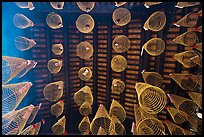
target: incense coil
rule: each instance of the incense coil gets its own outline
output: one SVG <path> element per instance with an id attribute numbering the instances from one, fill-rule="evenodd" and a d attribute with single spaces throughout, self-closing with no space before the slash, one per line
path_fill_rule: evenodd
<path id="1" fill-rule="evenodd" d="M 191 116 L 187 116 L 187 119 L 190 124 L 191 124 L 193 129 L 200 135 L 202 135 L 202 119 L 199 118 L 195 115 L 189 115 Z"/>
<path id="2" fill-rule="evenodd" d="M 27 75 L 27 71 L 28 73 L 33 67 L 34 69 L 37 64 L 37 62 L 33 60 L 26 60 L 27 67 L 26 65 L 25 69 L 24 67 L 23 70 L 19 72 L 16 76 L 16 78 L 20 78 L 24 76 L 26 73 Z"/>
<path id="3" fill-rule="evenodd" d="M 76 21 L 76 26 L 79 32 L 80 31 L 82 33 L 89 33 L 93 30 L 95 23 L 93 18 L 88 14 L 83 14 L 79 16 Z"/>
<path id="4" fill-rule="evenodd" d="M 65 132 L 65 128 L 66 120 L 65 116 L 64 116 L 56 122 L 52 127 L 52 132 L 57 135 L 61 135 Z"/>
<path id="5" fill-rule="evenodd" d="M 97 135 L 107 135 L 107 133 L 100 125 Z"/>
<path id="6" fill-rule="evenodd" d="M 50 2 L 50 4 L 52 7 L 53 8 L 57 10 L 59 10 L 63 9 L 64 3 L 65 2 Z"/>
<path id="7" fill-rule="evenodd" d="M 118 7 L 125 5 L 127 2 L 115 2 L 115 6 Z"/>
<path id="8" fill-rule="evenodd" d="M 195 46 L 196 49 L 200 51 L 202 51 L 202 41 L 201 43 L 197 43 Z"/>
<path id="9" fill-rule="evenodd" d="M 150 8 L 150 6 L 157 5 L 157 4 L 161 4 L 163 2 L 144 2 L 144 6 L 147 8 Z"/>
<path id="10" fill-rule="evenodd" d="M 78 128 L 81 133 L 86 133 L 84 132 L 89 133 L 90 131 L 90 121 L 88 116 L 85 116 L 80 123 L 79 122 Z"/>
<path id="11" fill-rule="evenodd" d="M 199 53 L 198 55 L 191 58 L 192 61 L 198 65 L 202 67 L 202 55 Z"/>
<path id="12" fill-rule="evenodd" d="M 34 23 L 28 18 L 24 15 L 22 14 L 15 14 L 13 18 L 13 22 L 16 27 L 23 29 L 30 27 L 33 27 L 34 25 Z"/>
<path id="13" fill-rule="evenodd" d="M 28 8 L 29 10 L 33 10 L 35 8 L 32 2 L 15 2 L 15 4 L 19 7 L 24 9 Z"/>
<path id="14" fill-rule="evenodd" d="M 77 5 L 82 11 L 87 12 L 91 12 L 89 11 L 93 10 L 94 6 L 95 6 L 95 2 L 76 2 Z"/>
<path id="15" fill-rule="evenodd" d="M 28 50 L 29 49 L 35 46 L 36 44 L 36 43 L 33 39 L 29 39 L 25 37 L 21 36 L 19 36 L 15 38 L 15 44 L 16 48 L 22 51 Z"/>
<path id="16" fill-rule="evenodd" d="M 60 72 L 60 71 L 62 67 L 62 61 L 57 59 L 52 59 L 48 61 L 47 65 L 48 69 L 50 72 L 50 73 L 54 73 L 55 74 L 59 72 Z"/>
<path id="17" fill-rule="evenodd" d="M 88 101 L 84 101 L 84 103 L 80 106 L 79 111 L 81 115 L 86 116 L 87 116 L 92 113 L 92 109 L 91 105 Z"/>
<path id="18" fill-rule="evenodd" d="M 155 72 L 146 72 L 146 71 L 142 73 L 142 77 L 143 77 L 145 83 L 155 86 L 160 87 L 162 84 L 163 79 L 161 75 L 159 73 Z"/>
<path id="19" fill-rule="evenodd" d="M 76 51 L 77 55 L 78 56 L 82 59 L 89 59 L 93 54 L 93 47 L 89 42 L 83 41 L 85 42 L 80 42 L 77 47 Z"/>
<path id="20" fill-rule="evenodd" d="M 125 131 L 125 128 L 118 118 L 116 116 L 112 115 L 111 117 L 112 119 L 115 124 L 115 130 L 114 131 L 115 131 L 117 135 L 124 135 Z M 115 133 L 113 131 L 113 133 L 114 135 Z"/>
<path id="21" fill-rule="evenodd" d="M 184 115 L 183 112 L 178 110 L 178 109 L 172 107 L 168 107 L 166 108 L 174 122 L 177 124 L 181 124 L 186 121 L 185 113 Z"/>
<path id="22" fill-rule="evenodd" d="M 47 25 L 51 28 L 54 29 L 58 29 L 63 27 L 63 23 L 62 19 L 60 15 L 54 12 L 52 12 L 48 14 L 46 18 Z"/>
<path id="23" fill-rule="evenodd" d="M 185 46 L 192 46 L 196 43 L 198 42 L 198 38 L 196 33 L 193 31 L 188 31 L 178 36 L 174 39 L 173 40 L 175 43 L 184 45 Z"/>
<path id="24" fill-rule="evenodd" d="M 27 122 L 29 124 L 31 124 L 35 118 L 38 112 L 41 107 L 42 103 L 41 102 L 38 106 L 34 106 L 32 113 L 31 113 L 29 118 Z"/>
<path id="25" fill-rule="evenodd" d="M 121 26 L 127 25 L 130 21 L 131 19 L 131 14 L 129 10 L 125 8 L 118 8 L 113 12 L 112 17 L 113 21 L 116 25 Z"/>
<path id="26" fill-rule="evenodd" d="M 169 131 L 171 135 L 185 135 L 185 133 L 184 129 L 177 125 L 167 120 L 166 119 L 165 124 L 166 124 Z"/>
<path id="27" fill-rule="evenodd" d="M 50 111 L 51 109 L 51 115 L 52 113 L 55 117 L 56 115 L 56 118 L 62 114 L 64 110 L 64 101 L 62 100 L 60 101 L 59 101 L 51 106 Z"/>
<path id="28" fill-rule="evenodd" d="M 86 81 L 88 81 L 92 76 L 92 72 L 90 68 L 86 67 L 82 67 L 78 72 L 78 76 L 81 80 Z"/>
<path id="29" fill-rule="evenodd" d="M 34 135 L 35 133 L 35 129 L 33 125 L 31 125 L 29 126 L 20 133 L 17 135 Z"/>
<path id="30" fill-rule="evenodd" d="M 61 55 L 63 53 L 64 49 L 62 44 L 60 43 L 58 44 L 56 44 L 52 45 L 52 52 L 56 55 Z"/>
<path id="31" fill-rule="evenodd" d="M 112 91 L 121 93 L 122 92 L 124 91 L 125 87 L 125 83 L 122 81 L 118 79 L 113 79 L 111 89 Z"/>
<path id="32" fill-rule="evenodd" d="M 202 74 L 192 75 L 192 73 L 190 78 L 195 82 L 202 87 Z"/>
<path id="33" fill-rule="evenodd" d="M 113 71 L 117 72 L 121 72 L 125 70 L 127 66 L 127 62 L 126 58 L 121 55 L 117 55 L 113 57 L 111 61 L 111 67 Z"/>
<path id="34" fill-rule="evenodd" d="M 180 8 L 189 7 L 193 6 L 198 5 L 201 3 L 199 2 L 178 2 L 176 6 L 174 7 Z"/>
<path id="35" fill-rule="evenodd" d="M 36 125 L 36 127 L 34 135 L 38 135 L 41 127 L 41 122 L 37 122 Z"/>
<path id="36" fill-rule="evenodd" d="M 188 94 L 195 103 L 202 109 L 202 94 L 201 93 L 193 92 L 187 92 Z"/>
<path id="37" fill-rule="evenodd" d="M 127 36 L 123 35 L 120 35 L 116 37 L 115 38 L 112 42 L 112 46 L 115 51 L 119 53 L 125 52 L 129 49 L 130 45 L 130 41 Z"/>

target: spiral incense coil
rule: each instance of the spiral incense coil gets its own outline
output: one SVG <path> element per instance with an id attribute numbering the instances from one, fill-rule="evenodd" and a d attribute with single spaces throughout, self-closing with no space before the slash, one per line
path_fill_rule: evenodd
<path id="1" fill-rule="evenodd" d="M 178 36 L 174 39 L 173 40 L 175 43 L 184 45 L 185 46 L 192 46 L 196 43 L 198 42 L 198 38 L 196 33 L 193 31 L 190 31 L 186 32 Z"/>
<path id="2" fill-rule="evenodd" d="M 150 6 L 157 5 L 157 4 L 161 4 L 163 2 L 144 2 L 144 6 L 147 8 L 150 8 Z"/>
<path id="3" fill-rule="evenodd" d="M 32 10 L 35 8 L 32 2 L 15 2 L 15 4 L 19 7 L 23 9 L 27 9 Z"/>
<path id="4" fill-rule="evenodd" d="M 115 130 L 113 131 L 115 131 L 117 135 L 124 135 L 125 131 L 125 128 L 118 118 L 116 116 L 112 115 L 111 117 L 113 121 L 115 124 Z M 115 134 L 114 132 L 113 134 Z"/>
<path id="5" fill-rule="evenodd" d="M 76 2 L 76 3 L 81 10 L 85 12 L 91 12 L 89 11 L 93 10 L 94 6 L 95 6 L 95 2 Z"/>
<path id="6" fill-rule="evenodd" d="M 187 92 L 188 94 L 195 103 L 202 109 L 202 94 L 201 93 L 193 92 Z"/>
<path id="7" fill-rule="evenodd" d="M 129 49 L 130 45 L 130 40 L 128 39 L 129 38 L 124 35 L 120 35 L 118 36 L 113 40 L 112 45 L 113 49 L 117 52 L 120 53 L 125 52 Z"/>
<path id="8" fill-rule="evenodd" d="M 55 74 L 59 72 L 61 70 L 62 66 L 62 61 L 61 61 L 57 59 L 53 59 L 49 60 L 47 65 L 48 69 L 50 72 Z"/>
<path id="9" fill-rule="evenodd" d="M 87 116 L 92 113 L 92 108 L 89 102 L 88 101 L 84 101 L 84 103 L 80 106 L 79 111 L 81 115 L 86 116 Z"/>
<path id="10" fill-rule="evenodd" d="M 13 22 L 16 27 L 23 29 L 30 27 L 33 27 L 34 25 L 34 23 L 28 18 L 24 15 L 22 14 L 15 14 L 13 18 Z"/>
<path id="11" fill-rule="evenodd" d="M 122 81 L 118 79 L 113 79 L 111 89 L 112 91 L 122 93 L 120 92 L 124 91 L 125 87 L 125 83 Z"/>
<path id="12" fill-rule="evenodd" d="M 138 82 L 135 84 L 135 87 L 136 91 L 140 91 L 149 86 L 149 84 L 148 83 Z"/>
<path id="13" fill-rule="evenodd" d="M 155 12 L 149 17 L 145 23 L 143 28 L 146 30 L 158 31 L 162 30 L 166 23 L 166 14 L 165 16 L 164 12 L 158 11 L 156 12 Z"/>
<path id="14" fill-rule="evenodd" d="M 162 83 L 163 79 L 161 75 L 159 73 L 155 72 L 146 72 L 146 71 L 142 73 L 142 77 L 143 77 L 145 83 L 155 86 L 160 87 Z"/>
<path id="15" fill-rule="evenodd" d="M 61 100 L 56 103 L 52 105 L 50 111 L 51 109 L 51 114 L 54 114 L 52 115 L 56 116 L 56 118 L 62 114 L 64 110 L 64 100 Z"/>
<path id="16" fill-rule="evenodd" d="M 47 25 L 51 28 L 54 29 L 58 29 L 63 27 L 63 22 L 61 16 L 59 14 L 52 12 L 48 14 L 46 18 Z"/>
<path id="17" fill-rule="evenodd" d="M 43 93 L 46 99 L 52 102 L 58 101 L 62 96 L 63 94 L 64 82 L 62 81 L 56 81 L 58 82 L 54 82 L 47 84 L 44 88 Z"/>
<path id="18" fill-rule="evenodd" d="M 21 36 L 18 36 L 17 38 L 16 36 L 15 43 L 16 48 L 22 51 L 28 50 L 29 49 L 35 46 L 36 44 L 36 43 L 33 39 L 29 39 L 25 37 Z"/>
<path id="19" fill-rule="evenodd" d="M 65 132 L 65 128 L 66 120 L 65 116 L 64 116 L 56 122 L 52 127 L 52 132 L 57 135 L 61 135 Z"/>
<path id="20" fill-rule="evenodd" d="M 31 124 L 35 118 L 37 114 L 38 113 L 40 108 L 41 108 L 42 103 L 41 102 L 38 106 L 34 106 L 32 113 L 31 113 L 29 118 L 27 122 L 29 124 Z"/>
<path id="21" fill-rule="evenodd" d="M 199 2 L 178 2 L 176 6 L 174 7 L 181 8 L 188 7 L 198 5 L 201 3 Z"/>
<path id="22" fill-rule="evenodd" d="M 59 10 L 63 9 L 64 3 L 65 2 L 50 2 L 50 4 L 54 9 Z"/>
<path id="23" fill-rule="evenodd" d="M 126 58 L 121 55 L 117 55 L 113 57 L 111 61 L 111 67 L 113 71 L 117 72 L 121 72 L 125 70 L 127 66 L 127 62 Z"/>
<path id="24" fill-rule="evenodd" d="M 29 126 L 20 133 L 17 135 L 34 135 L 35 133 L 35 129 L 33 125 L 31 125 Z"/>
<path id="25" fill-rule="evenodd" d="M 89 133 L 90 131 L 90 121 L 88 116 L 85 116 L 80 123 L 79 122 L 78 128 L 81 133 L 85 133 L 85 132 Z"/>
<path id="26" fill-rule="evenodd" d="M 89 42 L 83 41 L 85 42 L 80 42 L 80 43 L 77 47 L 76 51 L 77 55 L 78 56 L 82 59 L 89 59 L 93 54 L 93 47 Z"/>
<path id="27" fill-rule="evenodd" d="M 52 52 L 56 55 L 61 55 L 63 53 L 64 49 L 62 44 L 60 43 L 58 44 L 56 44 L 52 45 Z"/>
<path id="28" fill-rule="evenodd" d="M 41 122 L 38 122 L 35 124 L 36 126 L 34 135 L 38 135 L 41 127 Z"/>
<path id="29" fill-rule="evenodd" d="M 93 30 L 95 23 L 93 18 L 88 14 L 83 14 L 79 16 L 76 21 L 76 26 L 78 30 L 82 33 L 89 33 Z"/>
<path id="30" fill-rule="evenodd" d="M 186 117 L 184 116 L 183 112 L 178 110 L 178 109 L 168 106 L 167 108 L 166 106 L 166 108 L 174 122 L 177 124 L 181 124 L 186 121 Z"/>
<path id="31" fill-rule="evenodd" d="M 172 94 L 167 94 L 170 99 L 171 103 L 175 104 L 174 105 L 178 110 L 183 112 L 182 114 L 186 115 L 184 116 L 192 115 L 195 111 L 197 108 L 197 107 L 196 103 L 189 99 L 179 96 Z"/>
<path id="32" fill-rule="evenodd" d="M 173 123 L 168 120 L 165 120 L 165 124 L 166 124 L 169 131 L 171 135 L 185 135 L 185 133 L 184 129 L 177 125 Z"/>
<path id="33" fill-rule="evenodd" d="M 125 5 L 127 2 L 115 2 L 115 6 L 118 7 Z"/>
<path id="34" fill-rule="evenodd" d="M 97 135 L 107 135 L 107 131 L 106 133 L 105 129 L 103 129 L 100 125 Z"/>
<path id="35" fill-rule="evenodd" d="M 80 106 L 86 101 L 88 101 L 91 106 L 93 103 L 93 97 L 92 92 L 89 86 L 85 86 L 82 88 L 74 94 L 74 102 L 79 106 Z"/>
<path id="36" fill-rule="evenodd" d="M 92 76 L 92 72 L 90 68 L 86 67 L 82 67 L 78 72 L 78 76 L 81 80 L 86 81 L 88 81 Z"/>
<path id="37" fill-rule="evenodd" d="M 131 19 L 131 14 L 129 10 L 125 8 L 118 8 L 113 12 L 112 17 L 113 21 L 116 25 L 121 26 L 127 25 L 130 21 Z"/>
<path id="38" fill-rule="evenodd" d="M 195 115 L 189 115 L 191 116 L 187 116 L 187 118 L 188 122 L 192 125 L 193 129 L 200 135 L 202 135 L 202 119 L 199 118 Z"/>

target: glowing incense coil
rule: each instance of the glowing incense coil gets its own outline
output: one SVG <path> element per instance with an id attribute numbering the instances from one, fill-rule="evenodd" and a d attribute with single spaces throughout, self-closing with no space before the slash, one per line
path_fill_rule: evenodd
<path id="1" fill-rule="evenodd" d="M 176 6 L 174 7 L 181 8 L 188 7 L 198 5 L 201 3 L 199 2 L 178 2 Z"/>
<path id="2" fill-rule="evenodd" d="M 113 99 L 110 107 L 109 114 L 110 116 L 114 116 L 113 115 L 117 117 L 121 123 L 122 122 L 125 120 L 126 116 L 126 112 L 124 108 L 123 108 L 121 104 L 120 104 L 116 101 Z"/>
<path id="3" fill-rule="evenodd" d="M 79 111 L 81 115 L 86 116 L 87 116 L 92 113 L 92 108 L 89 102 L 88 101 L 84 101 L 84 103 L 80 106 Z"/>
<path id="4" fill-rule="evenodd" d="M 34 25 L 34 23 L 28 18 L 24 15 L 22 14 L 15 14 L 13 18 L 13 22 L 16 27 L 23 29 L 30 27 L 33 27 Z"/>
<path id="5" fill-rule="evenodd" d="M 113 40 L 112 45 L 113 49 L 117 52 L 120 53 L 125 52 L 129 49 L 130 45 L 130 40 L 128 39 L 129 38 L 124 35 L 120 35 L 118 36 Z"/>
<path id="6" fill-rule="evenodd" d="M 46 99 L 52 102 L 58 101 L 62 96 L 63 94 L 64 82 L 62 81 L 56 81 L 58 82 L 54 82 L 47 84 L 44 88 L 43 93 Z"/>
<path id="7" fill-rule="evenodd" d="M 25 37 L 21 36 L 18 36 L 17 38 L 16 36 L 15 43 L 16 48 L 22 51 L 28 50 L 29 49 L 35 46 L 36 44 L 36 43 L 33 39 L 29 39 Z"/>
<path id="8" fill-rule="evenodd" d="M 33 10 L 35 8 L 32 2 L 15 2 L 16 5 L 21 8 L 26 9 Z"/>
<path id="9" fill-rule="evenodd" d="M 185 133 L 184 129 L 177 125 L 173 123 L 168 120 L 165 120 L 165 124 L 166 124 L 169 131 L 171 135 L 185 135 Z"/>
<path id="10" fill-rule="evenodd" d="M 62 101 L 59 101 L 56 103 L 52 105 L 50 111 L 51 109 L 51 114 L 52 114 L 57 117 L 61 115 L 63 113 L 64 109 L 64 100 L 60 100 Z"/>
<path id="11" fill-rule="evenodd" d="M 187 92 L 188 94 L 195 103 L 202 109 L 202 94 L 201 93 L 191 92 Z"/>
<path id="12" fill-rule="evenodd" d="M 54 29 L 58 29 L 63 27 L 63 22 L 61 16 L 59 14 L 52 12 L 48 14 L 46 18 L 47 25 L 51 28 Z"/>
<path id="13" fill-rule="evenodd" d="M 144 5 L 146 8 L 150 8 L 150 6 L 157 5 L 157 4 L 161 4 L 163 2 L 145 2 Z"/>
<path id="14" fill-rule="evenodd" d="M 57 59 L 52 59 L 50 60 L 49 60 L 47 65 L 48 69 L 51 73 L 57 73 L 61 70 L 62 66 L 62 61 L 61 61 Z"/>
<path id="15" fill-rule="evenodd" d="M 14 84 L 2 85 L 2 114 L 5 114 L 11 111 L 16 109 L 23 99 L 27 94 L 29 90 L 32 85 L 32 83 L 30 82 L 22 82 L 20 83 Z"/>
<path id="16" fill-rule="evenodd" d="M 144 82 L 154 86 L 160 87 L 162 83 L 163 79 L 161 75 L 159 73 L 155 72 L 146 72 L 146 71 L 142 73 L 142 76 L 144 80 Z"/>
<path id="17" fill-rule="evenodd" d="M 197 107 L 196 103 L 189 99 L 179 96 L 172 94 L 167 94 L 170 99 L 170 100 L 174 105 L 176 108 L 183 112 L 182 114 L 185 114 L 185 116 L 193 114 L 197 108 Z"/>
<path id="18" fill-rule="evenodd" d="M 50 2 L 50 4 L 54 9 L 59 10 L 63 9 L 64 3 L 65 2 Z"/>
<path id="19" fill-rule="evenodd" d="M 66 120 L 65 116 L 64 116 L 56 122 L 52 127 L 52 132 L 57 135 L 61 135 L 65 132 L 65 128 Z"/>
<path id="20" fill-rule="evenodd" d="M 78 30 L 82 33 L 89 33 L 93 30 L 95 23 L 94 24 L 94 19 L 88 14 L 83 14 L 79 16 L 76 21 L 76 26 Z"/>
<path id="21" fill-rule="evenodd" d="M 189 31 L 187 32 L 186 32 L 178 36 L 174 39 L 173 40 L 175 43 L 184 45 L 185 46 L 191 46 L 198 42 L 198 38 L 196 33 L 193 31 Z"/>
<path id="22" fill-rule="evenodd" d="M 202 119 L 199 118 L 195 115 L 189 115 L 191 116 L 187 116 L 187 118 L 188 122 L 192 125 L 193 129 L 200 135 L 202 135 Z"/>
<path id="23" fill-rule="evenodd" d="M 122 81 L 118 79 L 113 79 L 111 89 L 112 91 L 122 93 L 120 92 L 124 91 L 125 87 L 125 83 Z"/>
<path id="24" fill-rule="evenodd" d="M 84 132 L 89 133 L 90 131 L 90 121 L 88 116 L 85 116 L 80 123 L 79 122 L 78 128 L 81 133 L 86 133 Z"/>
<path id="25" fill-rule="evenodd" d="M 80 42 L 80 45 L 79 43 L 76 50 L 77 56 L 78 56 L 82 59 L 89 59 L 93 54 L 93 47 L 89 42 L 83 41 L 85 42 Z"/>
<path id="26" fill-rule="evenodd" d="M 2 135 L 15 135 L 21 132 L 26 124 L 27 121 L 32 111 L 34 106 L 32 105 L 25 107 L 19 110 L 10 111 L 10 112 L 2 116 Z"/>
<path id="27" fill-rule="evenodd" d="M 38 135 L 41 127 L 41 122 L 38 122 L 35 124 L 36 126 L 34 135 Z"/>
<path id="28" fill-rule="evenodd" d="M 164 12 L 158 11 L 156 12 L 155 12 L 149 17 L 145 23 L 143 28 L 146 30 L 158 31 L 162 30 L 166 23 L 166 14 L 165 16 Z"/>
<path id="29" fill-rule="evenodd" d="M 97 135 L 107 135 L 107 132 L 100 126 L 99 130 L 98 131 Z"/>
<path id="30" fill-rule="evenodd" d="M 167 102 L 167 98 L 165 93 L 161 88 L 154 86 L 151 85 L 145 86 L 139 90 L 137 90 L 138 88 L 137 86 L 143 85 L 145 83 L 140 82 L 136 83 L 136 86 L 135 86 L 138 98 L 138 101 L 141 108 L 145 111 L 151 114 L 156 114 L 162 111 L 164 108 Z"/>
<path id="31" fill-rule="evenodd" d="M 81 80 L 86 81 L 88 81 L 92 76 L 92 72 L 90 68 L 86 67 L 82 67 L 78 72 L 78 76 Z"/>
<path id="32" fill-rule="evenodd" d="M 91 12 L 89 11 L 93 10 L 94 6 L 95 6 L 95 2 L 76 2 L 76 3 L 81 10 L 85 12 Z"/>
<path id="33" fill-rule="evenodd" d="M 129 10 L 125 8 L 118 8 L 113 12 L 112 17 L 113 21 L 116 25 L 121 26 L 127 25 L 130 21 L 131 19 L 131 14 Z"/>
<path id="34" fill-rule="evenodd" d="M 125 5 L 127 2 L 115 2 L 115 6 L 118 7 Z"/>
<path id="35" fill-rule="evenodd" d="M 29 124 L 31 124 L 35 118 L 38 112 L 41 107 L 42 103 L 38 104 L 40 105 L 34 107 L 32 112 L 27 122 Z"/>
<path id="36" fill-rule="evenodd" d="M 123 135 L 125 132 L 125 128 L 118 118 L 116 116 L 112 115 L 111 117 L 113 121 L 115 124 L 115 130 L 113 131 L 115 131 L 117 135 Z"/>
<path id="37" fill-rule="evenodd" d="M 93 97 L 92 92 L 89 86 L 85 86 L 82 88 L 74 94 L 74 102 L 79 106 L 80 106 L 86 101 L 88 101 L 90 105 L 91 104 L 92 106 L 93 102 Z"/>
<path id="38" fill-rule="evenodd" d="M 61 55 L 63 53 L 64 49 L 62 44 L 60 43 L 58 44 L 56 44 L 52 45 L 52 52 L 56 55 Z"/>
<path id="39" fill-rule="evenodd" d="M 117 72 L 121 72 L 125 70 L 127 66 L 127 62 L 126 58 L 121 55 L 117 55 L 113 57 L 111 61 L 111 67 L 113 71 Z"/>
<path id="40" fill-rule="evenodd" d="M 29 126 L 20 133 L 17 135 L 34 135 L 35 133 L 35 129 L 33 125 L 31 125 Z"/>
<path id="41" fill-rule="evenodd" d="M 166 108 L 174 122 L 177 124 L 181 124 L 186 121 L 186 119 L 183 113 L 181 112 L 183 111 L 180 111 L 177 109 L 169 106 L 167 107 Z"/>

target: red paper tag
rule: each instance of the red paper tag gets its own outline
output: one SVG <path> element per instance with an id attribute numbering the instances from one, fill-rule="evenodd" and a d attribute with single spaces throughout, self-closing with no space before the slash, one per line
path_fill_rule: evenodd
<path id="1" fill-rule="evenodd" d="M 45 120 L 43 118 L 42 121 L 43 125 L 45 122 Z"/>
<path id="2" fill-rule="evenodd" d="M 167 106 L 164 108 L 168 108 L 166 109 L 171 108 L 171 106 Z"/>
<path id="3" fill-rule="evenodd" d="M 193 44 L 192 47 L 194 50 L 196 48 L 196 44 Z"/>
<path id="4" fill-rule="evenodd" d="M 36 128 L 36 124 L 33 124 L 33 128 Z"/>
<path id="5" fill-rule="evenodd" d="M 64 100 L 61 100 L 61 102 L 64 102 Z"/>
<path id="6" fill-rule="evenodd" d="M 67 135 L 67 132 L 66 131 L 62 134 Z"/>
<path id="7" fill-rule="evenodd" d="M 199 28 L 194 28 L 194 31 L 199 31 L 201 29 Z"/>
<path id="8" fill-rule="evenodd" d="M 166 119 L 165 118 L 165 122 L 169 123 L 168 122 L 170 121 Z"/>

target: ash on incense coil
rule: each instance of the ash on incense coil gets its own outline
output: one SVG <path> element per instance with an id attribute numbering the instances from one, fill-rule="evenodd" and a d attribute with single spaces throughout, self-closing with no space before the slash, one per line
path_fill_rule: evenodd
<path id="1" fill-rule="evenodd" d="M 187 118 L 188 122 L 192 125 L 193 129 L 200 135 L 202 135 L 202 119 L 199 118 L 195 115 L 191 115 L 187 116 Z"/>
<path id="2" fill-rule="evenodd" d="M 169 131 L 171 135 L 185 135 L 185 133 L 184 129 L 177 125 L 173 123 L 168 120 L 165 120 L 165 124 L 166 124 Z"/>
<path id="3" fill-rule="evenodd" d="M 142 73 L 142 77 L 143 77 L 145 83 L 155 86 L 160 87 L 162 84 L 163 79 L 161 75 L 159 73 L 155 72 L 146 72 L 146 71 Z"/>
<path id="4" fill-rule="evenodd" d="M 90 121 L 88 116 L 84 116 L 84 117 L 80 123 L 79 122 L 78 128 L 79 130 L 82 134 L 86 132 L 87 133 L 91 132 L 90 131 Z"/>
<path id="5" fill-rule="evenodd" d="M 58 44 L 56 44 L 52 45 L 52 52 L 56 55 L 61 55 L 63 53 L 64 49 L 62 44 L 60 43 Z"/>
<path id="6" fill-rule="evenodd" d="M 125 87 L 125 83 L 122 81 L 118 79 L 113 79 L 111 89 L 112 91 L 122 93 L 120 92 L 124 91 Z"/>
<path id="7" fill-rule="evenodd" d="M 201 93 L 193 92 L 187 92 L 188 94 L 195 103 L 202 109 L 202 94 Z"/>
<path id="8" fill-rule="evenodd" d="M 161 4 L 163 2 L 144 2 L 144 6 L 147 8 L 150 8 L 150 6 L 157 5 L 157 4 Z"/>
<path id="9" fill-rule="evenodd" d="M 174 39 L 173 40 L 175 43 L 184 45 L 185 46 L 192 46 L 196 43 L 198 42 L 198 38 L 196 33 L 193 31 L 188 31 L 178 36 Z"/>
<path id="10" fill-rule="evenodd" d="M 76 51 L 77 55 L 78 56 L 82 59 L 89 59 L 93 54 L 93 47 L 89 42 L 83 41 L 85 42 L 80 42 L 77 47 Z"/>
<path id="11" fill-rule="evenodd" d="M 15 2 L 15 4 L 19 7 L 23 9 L 27 9 L 32 10 L 35 8 L 32 2 Z"/>
<path id="12" fill-rule="evenodd" d="M 130 41 L 127 36 L 123 35 L 120 35 L 116 37 L 115 38 L 112 43 L 112 46 L 115 51 L 119 53 L 125 52 L 129 49 L 130 45 Z"/>
<path id="13" fill-rule="evenodd" d="M 199 5 L 201 3 L 199 2 L 178 2 L 176 6 L 174 7 L 180 8 L 191 7 L 192 6 Z"/>
<path id="14" fill-rule="evenodd" d="M 81 115 L 86 116 L 87 116 L 92 113 L 92 109 L 91 105 L 88 101 L 84 101 L 84 103 L 80 106 L 79 111 Z"/>
<path id="15" fill-rule="evenodd" d="M 115 130 L 113 131 L 115 131 L 117 135 L 124 135 L 125 131 L 125 128 L 118 118 L 116 116 L 112 115 L 111 117 L 113 121 L 115 124 Z M 114 132 L 113 134 L 115 134 Z"/>
<path id="16" fill-rule="evenodd" d="M 115 2 L 115 6 L 118 7 L 125 5 L 127 2 Z"/>
<path id="17" fill-rule="evenodd" d="M 50 111 L 51 109 L 51 114 L 54 114 L 52 115 L 56 116 L 56 118 L 62 114 L 64 110 L 64 100 L 61 100 L 56 103 L 52 105 Z"/>
<path id="18" fill-rule="evenodd" d="M 79 16 L 76 21 L 76 26 L 78 30 L 82 33 L 89 33 L 93 30 L 95 23 L 93 18 L 88 14 L 83 14 Z"/>
<path id="19" fill-rule="evenodd" d="M 87 12 L 91 12 L 89 11 L 93 10 L 94 6 L 95 6 L 95 2 L 76 2 L 77 5 L 82 11 Z"/>
<path id="20" fill-rule="evenodd" d="M 27 122 L 29 124 L 31 124 L 35 118 L 38 112 L 41 107 L 42 103 L 41 102 L 38 106 L 34 106 L 32 113 L 31 113 L 29 118 Z"/>
<path id="21" fill-rule="evenodd" d="M 185 113 L 184 115 L 183 112 L 178 110 L 178 109 L 168 106 L 167 108 L 166 106 L 166 108 L 174 122 L 177 124 L 181 124 L 186 121 Z"/>
<path id="22" fill-rule="evenodd" d="M 23 29 L 30 27 L 33 27 L 34 25 L 34 23 L 28 18 L 24 15 L 22 14 L 15 14 L 13 18 L 13 22 L 16 27 Z"/>
<path id="23" fill-rule="evenodd" d="M 116 25 L 121 26 L 127 25 L 130 21 L 131 19 L 131 14 L 129 10 L 125 8 L 118 8 L 113 12 L 112 17 L 113 21 Z"/>
<path id="24" fill-rule="evenodd" d="M 63 9 L 64 3 L 65 2 L 50 2 L 50 4 L 54 9 L 59 10 Z"/>
<path id="25" fill-rule="evenodd" d="M 58 29 L 63 27 L 63 23 L 62 19 L 60 15 L 54 12 L 52 12 L 48 14 L 46 18 L 47 25 L 51 28 L 54 29 Z"/>
<path id="26" fill-rule="evenodd" d="M 111 61 L 111 67 L 113 71 L 117 72 L 121 72 L 125 70 L 127 66 L 127 62 L 126 58 L 121 55 L 117 55 L 113 57 Z"/>
<path id="27" fill-rule="evenodd" d="M 25 37 L 21 36 L 19 36 L 15 38 L 15 44 L 16 48 L 22 51 L 28 50 L 29 49 L 35 46 L 36 44 L 36 43 L 33 39 L 29 39 Z"/>
<path id="28" fill-rule="evenodd" d="M 62 66 L 62 61 L 57 59 L 52 59 L 50 60 L 49 60 L 47 64 L 48 70 L 52 73 L 56 74 L 57 73 L 61 70 Z"/>
<path id="29" fill-rule="evenodd" d="M 57 135 L 61 135 L 65 132 L 65 128 L 66 120 L 65 116 L 64 116 L 58 120 L 52 127 L 52 132 Z"/>
<path id="30" fill-rule="evenodd" d="M 81 80 L 86 81 L 88 81 L 92 76 L 92 72 L 90 68 L 86 67 L 82 67 L 78 72 L 78 76 Z"/>

